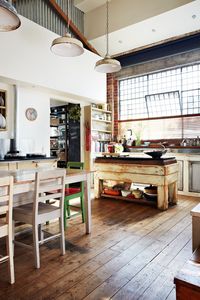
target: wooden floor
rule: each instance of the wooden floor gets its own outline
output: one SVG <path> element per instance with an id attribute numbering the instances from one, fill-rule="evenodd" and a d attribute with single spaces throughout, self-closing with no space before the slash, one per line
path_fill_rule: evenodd
<path id="1" fill-rule="evenodd" d="M 41 247 L 41 268 L 37 271 L 33 266 L 33 257 L 30 251 L 19 247 L 15 247 L 15 263 L 16 283 L 11 287 L 7 282 L 7 273 L 6 264 L 0 265 L 0 299 L 24 299 L 28 300 L 51 299 L 63 300 L 74 299 L 85 299 L 104 300 L 111 299 L 115 300 L 138 299 L 154 300 L 175 299 L 175 291 L 173 281 L 174 276 L 184 263 L 191 255 L 191 222 L 190 211 L 198 202 L 194 200 L 180 200 L 177 206 L 171 207 L 168 211 L 160 212 L 154 208 L 126 202 L 116 201 L 109 199 L 93 200 L 93 226 L 91 235 L 84 235 L 84 226 L 79 218 L 70 220 L 66 235 L 66 256 L 60 256 L 58 241 L 53 241 Z M 51 225 L 51 230 L 55 230 L 56 225 Z"/>

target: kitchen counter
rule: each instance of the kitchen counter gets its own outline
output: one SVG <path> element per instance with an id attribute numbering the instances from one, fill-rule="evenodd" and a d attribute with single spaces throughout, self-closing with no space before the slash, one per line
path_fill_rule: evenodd
<path id="1" fill-rule="evenodd" d="M 122 156 L 116 157 L 96 157 L 95 162 L 96 163 L 114 163 L 112 164 L 119 163 L 123 163 L 123 162 L 127 164 L 137 164 L 142 165 L 140 164 L 151 165 L 168 165 L 174 163 L 176 163 L 176 161 L 175 157 L 163 157 L 159 159 L 153 159 L 145 155 L 144 157 L 142 156 L 138 157 L 140 156 L 131 157 L 133 156 L 125 156 L 125 158 L 122 154 Z"/>
<path id="2" fill-rule="evenodd" d="M 4 163 L 8 162 L 11 163 L 9 162 L 13 163 L 12 162 L 16 163 L 17 162 L 29 161 L 33 161 L 48 160 L 53 160 L 51 159 L 55 160 L 55 159 L 59 160 L 55 157 L 37 157 L 33 158 L 35 157 L 29 158 L 26 157 L 22 158 L 18 158 L 16 157 L 14 158 L 0 159 L 0 163 Z"/>
<path id="3" fill-rule="evenodd" d="M 33 158 L 34 157 L 26 158 L 28 157 L 23 158 L 19 158 L 15 157 L 17 158 L 12 158 L 1 160 L 0 161 L 0 170 L 5 170 L 9 171 L 11 170 L 15 171 L 16 170 L 29 169 L 49 167 L 57 167 L 57 163 L 58 159 L 54 157 L 40 157 L 42 158 L 37 157 Z"/>
<path id="4" fill-rule="evenodd" d="M 167 157 L 159 159 L 154 159 L 147 157 L 96 157 L 94 165 L 95 172 L 94 177 L 94 181 L 95 197 L 98 198 L 105 195 L 102 194 L 103 190 L 103 181 L 110 180 L 121 182 L 138 183 L 145 184 L 149 184 L 157 186 L 157 206 L 160 210 L 164 210 L 168 209 L 169 203 L 176 204 L 177 200 L 177 192 L 178 170 L 178 165 L 176 159 L 172 157 L 167 158 Z M 145 203 L 142 199 L 138 202 Z"/>

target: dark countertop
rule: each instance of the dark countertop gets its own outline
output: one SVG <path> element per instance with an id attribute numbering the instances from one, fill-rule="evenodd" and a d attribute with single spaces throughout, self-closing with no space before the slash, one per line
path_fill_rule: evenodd
<path id="1" fill-rule="evenodd" d="M 167 165 L 175 163 L 177 163 L 175 157 L 166 157 L 158 159 L 154 159 L 146 157 L 96 157 L 95 162 L 96 163 L 120 163 L 131 164 L 156 165 Z"/>
<path id="2" fill-rule="evenodd" d="M 29 158 L 25 157 L 23 158 L 19 158 L 15 157 L 15 158 L 4 159 L 0 159 L 0 163 L 15 162 L 31 161 L 35 161 L 48 160 L 56 160 L 59 158 L 53 157 L 35 157 Z"/>

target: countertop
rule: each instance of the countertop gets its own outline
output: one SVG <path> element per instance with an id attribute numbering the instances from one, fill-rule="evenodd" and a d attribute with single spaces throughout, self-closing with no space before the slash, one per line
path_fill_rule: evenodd
<path id="1" fill-rule="evenodd" d="M 175 158 L 176 157 L 162 157 L 159 159 L 153 159 L 149 157 L 134 157 L 128 156 L 122 157 L 124 156 L 114 157 L 105 157 L 101 156 L 103 157 L 96 157 L 95 162 L 96 163 L 113 163 L 113 164 L 117 163 L 128 164 L 153 165 L 167 165 L 172 164 L 177 162 Z"/>
<path id="2" fill-rule="evenodd" d="M 0 162 L 0 163 L 15 162 L 15 163 L 17 162 L 32 161 L 50 160 L 59 160 L 55 157 L 41 157 L 25 158 L 27 157 L 20 159 L 16 157 L 16 158 L 5 159 L 1 159 Z"/>

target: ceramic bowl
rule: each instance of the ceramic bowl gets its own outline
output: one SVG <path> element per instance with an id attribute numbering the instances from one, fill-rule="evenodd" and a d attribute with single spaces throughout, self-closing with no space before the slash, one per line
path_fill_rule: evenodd
<path id="1" fill-rule="evenodd" d="M 4 100 L 2 96 L 0 96 L 0 106 L 4 106 L 5 102 L 4 104 Z"/>
<path id="2" fill-rule="evenodd" d="M 160 150 L 156 151 L 149 151 L 144 153 L 152 157 L 152 159 L 160 159 L 162 156 L 163 155 L 168 151 L 166 150 Z"/>
<path id="3" fill-rule="evenodd" d="M 121 190 L 121 193 L 123 197 L 126 197 L 131 194 L 131 191 L 129 190 Z"/>

